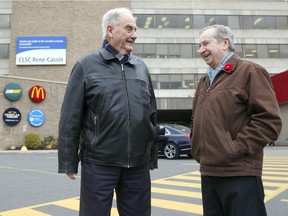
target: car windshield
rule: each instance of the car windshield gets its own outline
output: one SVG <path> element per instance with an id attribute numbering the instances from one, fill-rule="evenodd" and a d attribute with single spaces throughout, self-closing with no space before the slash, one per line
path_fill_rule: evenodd
<path id="1" fill-rule="evenodd" d="M 188 133 L 189 135 L 190 131 L 190 128 L 187 127 L 182 125 L 168 125 L 174 128 L 179 130 L 180 131 L 184 133 Z"/>

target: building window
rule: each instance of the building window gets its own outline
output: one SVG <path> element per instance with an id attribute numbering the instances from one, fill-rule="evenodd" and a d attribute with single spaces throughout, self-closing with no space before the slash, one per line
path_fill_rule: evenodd
<path id="1" fill-rule="evenodd" d="M 205 74 L 161 74 L 155 75 L 157 74 L 151 74 L 152 84 L 155 90 L 156 89 L 196 89 L 199 79 Z"/>
<path id="2" fill-rule="evenodd" d="M 9 44 L 0 44 L 0 59 L 8 59 L 9 57 Z"/>
<path id="3" fill-rule="evenodd" d="M 276 17 L 276 25 L 277 27 L 275 28 L 280 29 L 288 29 L 288 24 L 287 20 L 288 18 L 284 16 L 279 16 L 281 17 Z"/>
<path id="4" fill-rule="evenodd" d="M 193 48 L 192 44 L 180 44 L 180 56 L 182 56 L 184 58 L 192 58 L 193 56 Z"/>
<path id="5" fill-rule="evenodd" d="M 0 14 L 0 30 L 1 28 L 3 29 L 10 28 L 10 15 L 2 14 Z"/>
<path id="6" fill-rule="evenodd" d="M 275 45 L 277 44 L 273 45 L 268 45 L 268 54 L 269 58 L 280 58 L 280 49 L 279 45 Z"/>
<path id="7" fill-rule="evenodd" d="M 195 76 L 192 74 L 186 74 L 182 75 L 183 82 L 183 86 L 182 86 L 183 88 L 194 89 L 196 88 Z"/>
<path id="8" fill-rule="evenodd" d="M 240 25 L 239 16 L 228 16 L 228 26 L 232 29 L 240 29 Z"/>
<path id="9" fill-rule="evenodd" d="M 266 45 L 260 44 L 258 45 L 257 46 L 257 54 L 258 58 L 266 58 L 270 57 L 268 55 L 268 46 Z"/>
<path id="10" fill-rule="evenodd" d="M 144 53 L 143 53 L 146 58 L 155 58 L 156 56 L 156 48 L 155 44 L 145 44 L 144 47 Z"/>
<path id="11" fill-rule="evenodd" d="M 245 45 L 244 46 L 244 58 L 257 58 L 257 50 L 256 45 L 253 45 L 247 44 Z"/>
<path id="12" fill-rule="evenodd" d="M 196 29 L 203 29 L 201 28 L 205 27 L 205 16 L 203 15 L 193 15 L 193 28 Z"/>
<path id="13" fill-rule="evenodd" d="M 169 57 L 172 58 L 179 58 L 180 56 L 180 48 L 179 44 L 168 44 L 168 49 Z"/>
<path id="14" fill-rule="evenodd" d="M 168 46 L 164 44 L 156 44 L 156 57 L 159 58 L 167 58 L 168 56 L 167 57 L 168 51 Z"/>
<path id="15" fill-rule="evenodd" d="M 288 45 L 287 44 L 285 45 L 279 45 L 280 50 L 279 57 L 280 58 L 286 58 L 287 60 L 288 56 Z"/>
<path id="16" fill-rule="evenodd" d="M 243 46 L 240 44 L 235 44 L 235 51 L 239 56 L 240 58 L 244 58 Z"/>

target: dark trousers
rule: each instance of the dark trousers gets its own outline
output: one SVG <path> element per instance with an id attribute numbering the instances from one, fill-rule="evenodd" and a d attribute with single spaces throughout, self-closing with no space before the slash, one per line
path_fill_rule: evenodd
<path id="1" fill-rule="evenodd" d="M 133 168 L 126 168 L 105 166 L 83 162 L 81 170 L 81 182 L 80 205 L 80 216 L 110 216 L 110 212 L 112 205 L 114 190 L 114 188 L 116 193 L 117 207 L 120 216 L 151 216 L 151 181 L 150 177 L 149 164 L 147 164 Z"/>
<path id="2" fill-rule="evenodd" d="M 257 176 L 226 177 L 221 177 L 201 176 L 202 192 L 203 207 L 204 211 L 204 216 L 267 216 L 266 210 L 264 202 L 264 190 L 262 181 L 261 177 Z"/>

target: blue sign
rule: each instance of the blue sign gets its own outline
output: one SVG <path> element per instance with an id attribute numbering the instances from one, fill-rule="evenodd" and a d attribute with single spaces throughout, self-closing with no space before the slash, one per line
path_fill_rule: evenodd
<path id="1" fill-rule="evenodd" d="M 16 65 L 61 65 L 66 64 L 66 36 L 26 36 L 24 37 L 17 37 L 16 46 Z"/>
<path id="2" fill-rule="evenodd" d="M 35 109 L 31 111 L 30 112 L 28 115 L 28 121 L 30 124 L 31 125 L 35 127 L 38 127 L 43 125 L 45 121 L 45 117 L 44 113 L 40 110 L 39 109 Z"/>
<path id="3" fill-rule="evenodd" d="M 6 109 L 3 114 L 3 121 L 9 126 L 14 126 L 18 124 L 21 120 L 21 114 L 19 110 L 15 108 L 11 107 L 11 108 Z"/>

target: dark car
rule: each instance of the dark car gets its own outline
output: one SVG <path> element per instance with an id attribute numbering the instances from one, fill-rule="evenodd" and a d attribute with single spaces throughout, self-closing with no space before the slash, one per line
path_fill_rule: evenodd
<path id="1" fill-rule="evenodd" d="M 190 132 L 190 128 L 186 127 L 182 125 L 174 124 L 160 124 L 159 126 L 159 130 L 161 130 L 162 128 L 163 135 L 159 135 L 157 139 L 158 147 L 158 153 L 159 155 L 163 155 L 168 159 L 178 159 L 181 154 L 185 154 L 191 157 L 191 149 Z M 164 133 L 165 130 L 165 135 Z"/>

